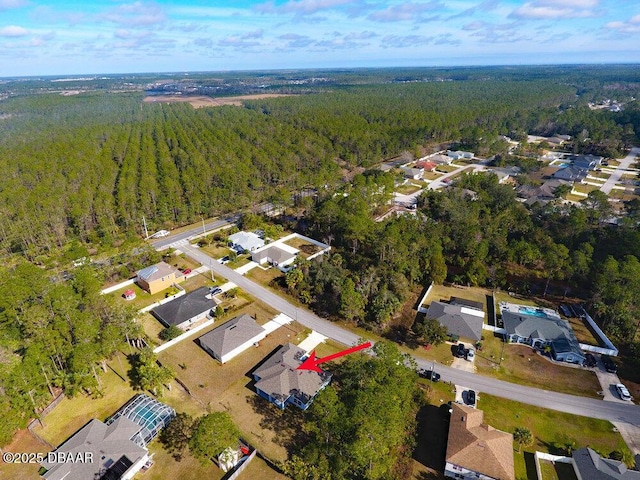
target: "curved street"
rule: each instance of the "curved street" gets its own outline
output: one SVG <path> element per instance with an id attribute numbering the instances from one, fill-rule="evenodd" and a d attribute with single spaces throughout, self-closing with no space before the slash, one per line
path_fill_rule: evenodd
<path id="1" fill-rule="evenodd" d="M 627 430 L 635 432 L 640 431 L 640 406 L 576 396 L 519 385 L 437 364 L 436 370 L 442 375 L 442 380 L 472 388 L 478 391 L 528 404 L 574 414 L 607 420 L 621 424 L 626 424 Z M 183 245 L 179 248 L 186 254 L 202 264 L 210 267 L 214 273 L 222 276 L 248 293 L 290 317 L 306 327 L 347 346 L 356 345 L 359 339 L 358 335 L 316 315 L 308 310 L 297 307 L 275 293 L 232 270 L 193 246 Z M 434 365 L 432 361 L 416 358 L 419 367 L 429 369 Z"/>

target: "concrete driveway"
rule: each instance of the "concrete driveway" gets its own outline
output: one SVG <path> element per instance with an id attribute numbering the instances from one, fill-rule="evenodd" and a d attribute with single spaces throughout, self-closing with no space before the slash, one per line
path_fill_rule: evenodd
<path id="1" fill-rule="evenodd" d="M 471 406 L 468 402 L 468 393 L 471 389 L 468 387 L 457 385 L 455 385 L 455 402 L 469 406 L 476 407 L 479 396 L 476 390 L 476 402 Z"/>
<path id="2" fill-rule="evenodd" d="M 617 374 L 607 372 L 599 355 L 597 358 L 597 366 L 593 368 L 594 372 L 595 372 L 601 387 L 603 394 L 603 400 L 622 403 L 629 403 L 620 399 L 614 386 L 616 383 L 621 383 Z"/>
<path id="3" fill-rule="evenodd" d="M 476 369 L 473 361 L 469 361 L 464 358 L 454 357 L 452 362 L 451 367 L 454 368 L 472 373 L 474 373 Z M 463 343 L 465 346 L 465 348 L 475 348 L 471 343 L 459 342 L 457 343 Z M 451 344 L 456 346 L 457 344 Z"/>

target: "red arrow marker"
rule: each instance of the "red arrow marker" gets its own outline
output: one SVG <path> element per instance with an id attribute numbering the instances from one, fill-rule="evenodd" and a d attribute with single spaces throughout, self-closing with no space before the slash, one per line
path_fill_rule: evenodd
<path id="1" fill-rule="evenodd" d="M 296 368 L 299 370 L 308 370 L 315 371 L 321 374 L 322 370 L 317 366 L 320 364 L 367 348 L 371 347 L 371 342 L 367 342 L 357 346 L 352 347 L 348 349 L 325 357 L 319 358 L 315 358 L 315 350 L 311 352 L 308 358 L 301 364 Z"/>

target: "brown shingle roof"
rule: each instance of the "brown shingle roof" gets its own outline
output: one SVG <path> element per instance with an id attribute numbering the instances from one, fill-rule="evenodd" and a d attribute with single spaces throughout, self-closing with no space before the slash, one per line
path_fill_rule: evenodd
<path id="1" fill-rule="evenodd" d="M 483 423 L 483 411 L 459 404 L 453 403 L 452 407 L 446 456 L 446 461 L 470 470 L 502 480 L 515 480 L 513 450 L 513 435 L 503 432 Z"/>

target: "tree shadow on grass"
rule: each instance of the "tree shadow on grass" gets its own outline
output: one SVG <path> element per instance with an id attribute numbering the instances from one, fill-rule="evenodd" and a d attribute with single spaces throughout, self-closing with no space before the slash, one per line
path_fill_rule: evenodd
<path id="1" fill-rule="evenodd" d="M 298 449 L 307 442 L 307 437 L 303 430 L 304 418 L 304 413 L 294 406 L 289 406 L 283 410 L 259 395 L 256 394 L 247 400 L 255 413 L 260 416 L 260 426 L 262 429 L 269 430 L 275 433 L 275 437 L 274 442 L 290 451 L 294 451 Z M 251 388 L 254 392 L 256 388 Z"/>
<path id="2" fill-rule="evenodd" d="M 527 477 L 528 480 L 536 480 L 538 479 L 537 475 L 537 471 L 535 461 L 535 457 L 533 452 L 526 452 L 525 450 L 524 455 Z"/>
<path id="3" fill-rule="evenodd" d="M 432 405 L 426 405 L 421 407 L 417 415 L 417 440 L 416 447 L 413 453 L 413 458 L 423 465 L 439 472 L 444 471 L 450 415 L 449 412 L 449 406 L 445 404 L 439 407 Z"/>

